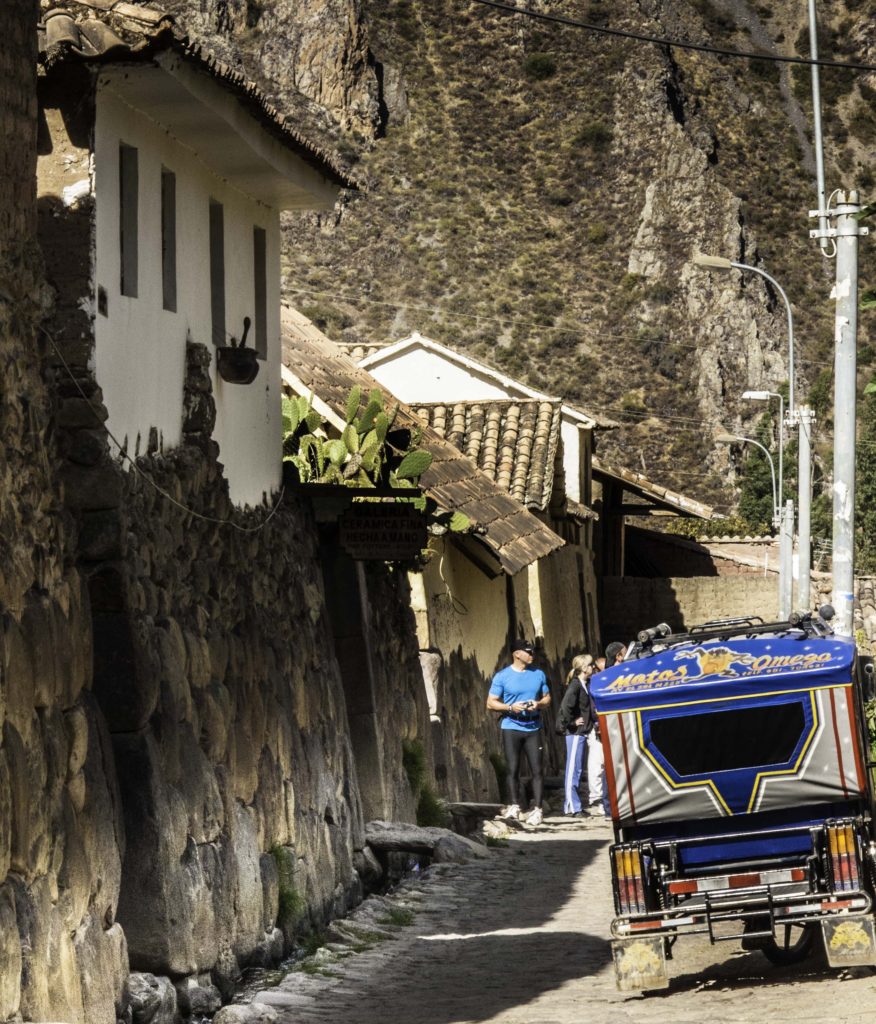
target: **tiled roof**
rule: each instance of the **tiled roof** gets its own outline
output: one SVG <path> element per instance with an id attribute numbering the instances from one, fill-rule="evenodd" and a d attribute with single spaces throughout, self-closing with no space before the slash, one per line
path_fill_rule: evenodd
<path id="1" fill-rule="evenodd" d="M 386 347 L 390 343 L 365 343 L 355 342 L 353 343 L 337 343 L 339 348 L 350 358 L 354 361 L 358 362 Z"/>
<path id="2" fill-rule="evenodd" d="M 237 95 L 240 102 L 267 130 L 328 179 L 343 188 L 358 188 L 359 184 L 335 156 L 324 151 L 300 134 L 257 85 L 215 57 L 175 28 L 173 16 L 152 3 L 133 3 L 126 0 L 62 0 L 61 4 L 46 10 L 38 27 L 39 60 L 48 69 L 67 59 L 102 63 L 149 60 L 162 51 L 172 50 L 204 70 Z"/>
<path id="3" fill-rule="evenodd" d="M 544 510 L 548 507 L 554 487 L 556 461 L 558 457 L 562 406 L 559 400 L 495 400 L 458 402 L 451 404 L 413 404 L 414 412 L 438 433 L 466 455 L 493 481 L 527 507 Z"/>
<path id="4" fill-rule="evenodd" d="M 409 350 L 420 348 L 468 370 L 476 376 L 485 377 L 509 395 L 522 399 L 532 399 L 540 401 L 563 400 L 540 391 L 494 367 L 480 359 L 476 359 L 460 351 L 435 341 L 414 331 L 410 336 L 399 341 L 390 343 L 360 345 L 350 344 L 352 352 L 362 352 L 353 356 L 368 369 Z M 578 421 L 583 426 L 611 429 L 618 427 L 617 423 L 601 415 L 597 416 L 563 401 L 563 415 Z"/>
<path id="5" fill-rule="evenodd" d="M 627 469 L 609 466 L 595 456 L 592 460 L 592 469 L 594 478 L 607 477 L 623 485 L 624 489 L 650 502 L 657 508 L 687 516 L 710 520 L 714 517 L 712 507 L 652 482 L 641 474 Z"/>
<path id="6" fill-rule="evenodd" d="M 421 486 L 442 508 L 464 512 L 481 531 L 474 536 L 489 548 L 504 571 L 511 576 L 538 559 L 563 546 L 561 538 L 478 469 L 474 462 L 416 417 L 409 407 L 400 402 L 398 423 L 422 428 L 421 446 L 432 452 L 433 462 L 421 480 Z M 377 388 L 392 402 L 397 401 L 378 382 L 346 356 L 308 319 L 295 310 L 285 307 L 282 314 L 283 357 L 286 370 L 299 386 L 310 391 L 343 421 L 349 393 L 355 385 L 367 391 Z"/>

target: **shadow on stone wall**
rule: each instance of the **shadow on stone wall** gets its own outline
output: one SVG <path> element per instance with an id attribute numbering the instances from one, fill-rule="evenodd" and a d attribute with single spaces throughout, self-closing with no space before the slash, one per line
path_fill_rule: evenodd
<path id="1" fill-rule="evenodd" d="M 178 978 L 194 975 L 226 992 L 243 964 L 277 961 L 292 935 L 344 912 L 362 894 L 352 855 L 363 844 L 363 823 L 343 692 L 326 612 L 316 533 L 308 507 L 289 498 L 262 530 L 247 534 L 197 515 L 253 527 L 264 521 L 265 512 L 243 513 L 232 508 L 212 432 L 215 417 L 208 370 L 210 355 L 203 346 L 188 345 L 184 444 L 168 453 L 159 452 L 152 438 L 136 472 L 122 472 L 103 452 L 76 463 L 70 457 L 94 426 L 81 419 L 66 428 L 68 495 L 81 532 L 80 568 L 88 580 L 93 615 L 95 695 L 111 732 L 127 841 L 122 863 L 118 915 L 128 940 L 132 967 Z M 378 696 L 389 736 L 399 700 L 384 687 Z M 379 597 L 381 607 L 399 597 L 395 581 Z M 399 651 L 379 650 L 388 665 L 401 663 Z M 156 488 L 166 491 L 195 514 L 188 514 L 166 500 Z M 417 712 L 404 715 L 405 728 L 416 729 Z M 99 392 L 92 388 L 91 402 L 99 407 Z"/>

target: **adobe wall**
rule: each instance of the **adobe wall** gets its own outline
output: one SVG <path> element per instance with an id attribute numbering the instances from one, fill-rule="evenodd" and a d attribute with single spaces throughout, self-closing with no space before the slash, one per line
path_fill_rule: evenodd
<path id="1" fill-rule="evenodd" d="M 563 694 L 565 675 L 573 655 L 586 648 L 586 630 L 580 594 L 578 553 L 571 544 L 510 578 L 505 576 L 489 577 L 452 542 L 445 541 L 415 583 L 413 597 L 432 721 L 436 779 L 441 793 L 454 800 L 495 801 L 500 795 L 491 755 L 502 755 L 498 717 L 484 708 L 492 674 L 510 663 L 509 634 L 545 638 L 535 664 L 546 672 L 555 704 L 545 715 L 546 772 L 554 774 L 561 772 L 564 754 L 561 740 L 553 731 L 556 707 Z"/>
<path id="2" fill-rule="evenodd" d="M 500 788 L 489 756 L 500 751 L 500 740 L 497 716 L 484 708 L 492 674 L 503 665 L 508 643 L 508 610 L 507 581 L 504 576 L 490 578 L 460 551 L 454 543 L 444 538 L 423 573 L 413 578 L 413 605 L 417 618 L 422 663 L 430 710 L 436 784 L 441 794 L 455 800 L 498 801 Z"/>
<path id="3" fill-rule="evenodd" d="M 643 628 L 666 622 L 674 629 L 716 619 L 760 614 L 767 622 L 776 618 L 777 584 L 775 574 L 768 576 L 719 576 L 652 579 L 640 577 L 607 577 L 603 579 L 602 628 L 605 641 L 628 640 Z"/>
<path id="4" fill-rule="evenodd" d="M 559 703 L 565 691 L 565 679 L 574 655 L 588 650 L 584 610 L 582 606 L 577 547 L 568 545 L 529 566 L 513 578 L 517 627 L 524 637 L 544 637 L 544 645 L 535 663 L 545 672 L 551 689 L 553 705 L 544 716 L 545 723 L 544 736 L 547 774 L 558 775 L 562 773 L 565 759 L 564 737 L 556 735 L 553 728 Z"/>

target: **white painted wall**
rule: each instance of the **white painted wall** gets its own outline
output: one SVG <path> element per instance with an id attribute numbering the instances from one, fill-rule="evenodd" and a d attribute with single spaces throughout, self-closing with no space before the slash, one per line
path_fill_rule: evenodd
<path id="1" fill-rule="evenodd" d="M 367 361 L 368 372 L 398 398 L 409 404 L 518 398 L 532 399 L 530 391 L 516 390 L 511 380 L 505 386 L 488 374 L 480 375 L 476 368 L 455 362 L 435 351 L 415 344 L 394 353 L 379 352 Z M 574 501 L 581 501 L 579 420 L 564 412 L 561 423 L 561 432 L 564 448 L 564 465 L 567 495 Z"/>
<path id="2" fill-rule="evenodd" d="M 501 399 L 510 397 L 509 391 L 468 368 L 445 359 L 441 354 L 415 345 L 368 368 L 369 372 L 383 385 L 401 400 L 409 404 L 465 401 L 483 399 Z"/>
<path id="3" fill-rule="evenodd" d="M 280 241 L 278 212 L 220 181 L 187 147 L 123 101 L 112 91 L 113 71 L 102 74 L 98 90 L 95 136 L 94 183 L 96 202 L 96 286 L 107 290 L 109 316 L 95 315 L 95 370 L 109 414 L 108 427 L 132 455 L 145 451 L 151 426 L 157 428 L 164 450 L 181 441 L 183 385 L 186 337 L 212 347 L 209 266 L 209 198 L 225 205 L 226 330 L 239 339 L 245 315 L 253 320 L 247 345 L 255 345 L 252 239 L 254 225 L 265 229 L 267 241 L 267 325 L 268 355 L 252 385 L 225 384 L 211 366 L 217 413 L 215 436 L 234 504 L 258 504 L 279 487 L 281 471 L 280 344 Z M 118 149 L 120 142 L 137 147 L 139 154 L 139 276 L 137 298 L 120 294 Z M 176 173 L 177 245 L 177 313 L 162 309 L 161 242 L 161 167 Z"/>
<path id="4" fill-rule="evenodd" d="M 563 443 L 563 460 L 566 491 L 568 498 L 576 502 L 581 502 L 582 482 L 580 475 L 581 470 L 580 459 L 580 441 L 579 422 L 570 418 L 563 414 L 561 418 L 561 435 Z"/>

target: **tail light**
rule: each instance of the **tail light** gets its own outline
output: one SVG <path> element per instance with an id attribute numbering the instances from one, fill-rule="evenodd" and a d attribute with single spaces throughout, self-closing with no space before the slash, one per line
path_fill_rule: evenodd
<path id="1" fill-rule="evenodd" d="M 824 825 L 829 856 L 832 887 L 834 891 L 860 890 L 861 886 L 860 881 L 856 834 L 852 823 L 848 821 L 840 821 Z"/>
<path id="2" fill-rule="evenodd" d="M 614 872 L 617 882 L 618 908 L 619 914 L 642 913 L 647 911 L 645 892 L 644 866 L 641 848 L 636 844 L 624 844 L 613 847 L 612 852 Z"/>

